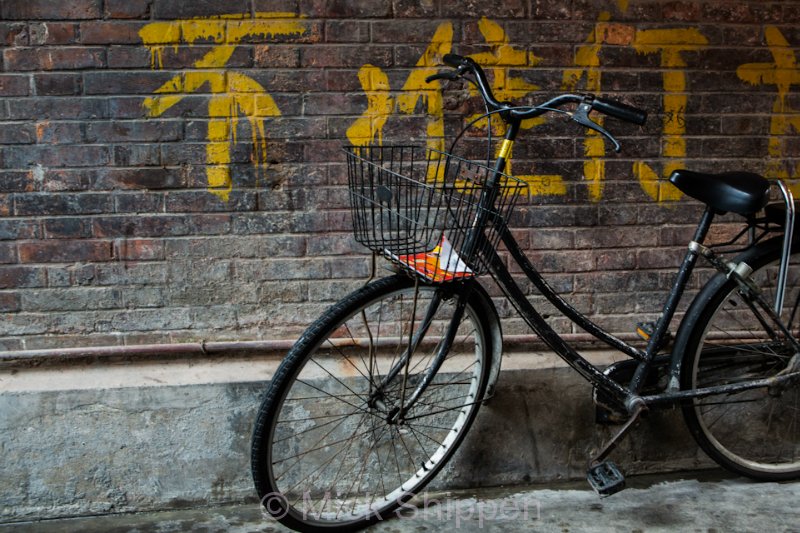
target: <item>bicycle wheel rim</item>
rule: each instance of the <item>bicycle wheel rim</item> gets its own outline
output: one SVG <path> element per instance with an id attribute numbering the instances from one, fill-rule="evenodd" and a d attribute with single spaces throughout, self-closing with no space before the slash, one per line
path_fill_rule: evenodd
<path id="1" fill-rule="evenodd" d="M 449 354 L 431 386 L 409 413 L 409 420 L 402 426 L 387 424 L 389 402 L 396 401 L 400 390 L 387 388 L 385 407 L 369 408 L 367 395 L 357 385 L 369 387 L 367 358 L 354 359 L 348 351 L 353 346 L 363 348 L 370 336 L 378 351 L 388 348 L 391 359 L 375 358 L 376 375 L 381 375 L 400 355 L 406 343 L 411 320 L 388 320 L 392 311 L 387 303 L 401 301 L 400 314 L 414 312 L 416 324 L 424 315 L 426 298 L 419 298 L 413 310 L 413 286 L 380 294 L 329 326 L 286 382 L 287 386 L 278 395 L 276 414 L 270 425 L 266 463 L 270 486 L 283 496 L 278 512 L 307 527 L 341 529 L 384 517 L 427 484 L 444 465 L 459 444 L 475 415 L 488 373 L 488 363 L 485 359 L 487 341 L 478 312 L 469 305 L 456 341 L 461 345 Z M 418 350 L 408 366 L 420 370 L 424 361 L 430 361 L 438 343 L 422 343 L 426 350 Z M 351 380 L 342 376 L 332 377 L 336 360 L 340 368 L 350 366 Z M 433 339 L 448 320 L 435 321 L 426 337 Z M 368 332 L 359 328 L 365 317 L 376 318 Z M 299 430 L 290 426 L 304 418 L 302 422 L 315 425 Z M 411 393 L 418 371 L 406 383 L 407 396 Z M 305 411 L 323 413 L 299 418 L 291 414 Z M 425 286 L 420 291 L 423 296 L 432 295 L 436 288 Z M 437 316 L 448 317 L 448 303 Z M 313 381 L 312 376 L 321 373 L 325 379 Z M 439 400 L 433 394 L 450 392 Z M 391 385 L 398 385 L 402 376 L 398 375 Z M 330 332 L 340 332 L 342 336 L 333 338 Z M 391 467 L 392 475 L 383 475 Z M 292 453 L 286 452 L 291 442 Z"/>
<path id="2" fill-rule="evenodd" d="M 796 477 L 800 472 L 800 387 L 796 385 L 780 389 L 760 388 L 734 394 L 718 395 L 692 401 L 690 408 L 698 430 L 702 436 L 699 443 L 717 462 L 738 473 L 760 479 L 778 480 Z M 691 387 L 697 388 L 772 377 L 785 368 L 794 354 L 792 347 L 781 336 L 770 333 L 749 307 L 736 286 L 730 283 L 717 299 L 697 345 L 691 371 Z M 798 264 L 793 263 L 784 312 L 796 337 L 798 327 L 797 304 L 800 291 L 798 287 Z M 770 302 L 778 265 L 773 262 L 756 271 L 757 282 L 765 291 Z"/>

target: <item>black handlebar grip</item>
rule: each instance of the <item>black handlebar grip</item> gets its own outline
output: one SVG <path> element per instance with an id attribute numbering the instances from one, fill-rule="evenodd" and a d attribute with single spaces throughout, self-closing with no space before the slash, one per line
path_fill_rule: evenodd
<path id="1" fill-rule="evenodd" d="M 448 80 L 456 80 L 460 77 L 456 72 L 452 71 L 445 71 L 447 72 L 442 72 L 428 76 L 425 80 L 427 84 L 435 80 L 443 79 Z"/>
<path id="2" fill-rule="evenodd" d="M 624 103 L 609 99 L 597 98 L 592 102 L 592 108 L 597 111 L 610 116 L 639 125 L 644 125 L 647 118 L 647 112 Z"/>
<path id="3" fill-rule="evenodd" d="M 459 55 L 455 54 L 448 53 L 443 56 L 443 61 L 445 64 L 454 68 L 457 68 L 461 66 L 465 59 L 464 57 Z"/>

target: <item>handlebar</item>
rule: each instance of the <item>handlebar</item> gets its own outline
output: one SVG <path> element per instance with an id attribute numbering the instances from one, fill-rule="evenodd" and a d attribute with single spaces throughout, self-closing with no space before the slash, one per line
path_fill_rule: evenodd
<path id="1" fill-rule="evenodd" d="M 499 102 L 494 96 L 484 71 L 473 59 L 455 54 L 446 54 L 443 58 L 444 63 L 457 70 L 438 73 L 428 77 L 427 81 L 438 79 L 455 80 L 468 73 L 474 75 L 474 82 L 489 107 L 492 111 L 506 111 L 508 117 L 518 120 L 524 120 L 540 116 L 553 109 L 572 103 L 589 105 L 587 112 L 592 110 L 628 122 L 638 125 L 642 125 L 646 122 L 647 112 L 630 105 L 611 99 L 584 95 L 564 94 L 555 97 L 541 104 L 526 108 L 517 107 L 507 103 Z"/>

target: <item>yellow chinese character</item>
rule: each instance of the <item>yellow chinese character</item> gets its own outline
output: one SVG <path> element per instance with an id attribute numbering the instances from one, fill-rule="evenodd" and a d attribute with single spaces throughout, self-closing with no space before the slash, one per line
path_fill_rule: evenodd
<path id="1" fill-rule="evenodd" d="M 389 117 L 396 111 L 407 114 L 413 113 L 419 100 L 423 102 L 427 113 L 427 147 L 443 151 L 444 124 L 443 103 L 439 82 L 426 83 L 425 78 L 437 72 L 441 64 L 441 57 L 450 52 L 452 44 L 453 28 L 451 23 L 446 22 L 439 25 L 429 45 L 406 80 L 399 95 L 392 97 L 388 76 L 378 67 L 368 64 L 361 68 L 358 75 L 363 89 L 367 96 L 367 110 L 347 130 L 347 137 L 353 145 L 362 146 L 375 142 L 382 143 L 382 131 Z"/>
<path id="2" fill-rule="evenodd" d="M 427 115 L 426 141 L 428 148 L 444 150 L 444 123 L 443 102 L 439 82 L 429 83 L 425 82 L 426 77 L 439 71 L 442 67 L 441 57 L 451 51 L 453 35 L 452 23 L 446 22 L 439 25 L 427 48 L 406 80 L 398 96 L 392 96 L 387 75 L 379 68 L 368 64 L 359 70 L 359 79 L 367 98 L 367 110 L 347 130 L 348 139 L 355 145 L 365 145 L 375 142 L 381 143 L 383 130 L 388 119 L 395 113 L 412 114 L 421 100 L 424 104 Z M 533 65 L 538 61 L 532 53 L 514 49 L 500 26 L 483 17 L 478 24 L 479 29 L 490 47 L 490 51 L 470 56 L 477 61 L 488 66 L 492 74 L 492 90 L 500 100 L 521 98 L 538 87 L 507 75 L 506 67 Z M 563 194 L 565 190 L 560 176 L 517 176 L 533 184 L 532 189 L 543 194 Z M 523 127 L 532 127 L 540 121 L 526 121 Z"/>
<path id="3" fill-rule="evenodd" d="M 490 82 L 493 94 L 500 101 L 518 101 L 540 87 L 510 76 L 506 70 L 510 67 L 534 66 L 541 61 L 534 53 L 516 49 L 510 45 L 508 37 L 501 26 L 483 17 L 478 24 L 479 30 L 490 47 L 490 51 L 471 55 L 470 57 L 480 64 L 489 67 L 492 73 Z M 531 195 L 566 195 L 566 188 L 561 175 L 543 175 L 533 174 L 514 176 L 528 184 L 528 190 Z M 525 121 L 521 125 L 521 129 L 531 129 L 543 123 L 546 120 L 542 117 Z M 505 169 L 507 174 L 513 174 L 510 157 L 508 153 L 509 160 Z M 501 136 L 505 131 L 501 129 L 497 131 Z M 478 117 L 468 117 L 470 121 Z"/>
<path id="4" fill-rule="evenodd" d="M 592 93 L 598 93 L 602 90 L 600 63 L 600 52 L 603 44 L 626 45 L 632 42 L 635 30 L 631 26 L 608 23 L 610 16 L 609 12 L 604 12 L 599 15 L 599 20 L 587 39 L 586 44 L 578 48 L 575 59 L 575 63 L 578 68 L 565 70 L 562 81 L 562 89 L 569 91 L 575 91 L 585 74 L 585 89 Z M 584 142 L 584 155 L 586 159 L 583 165 L 583 174 L 584 180 L 588 181 L 589 198 L 593 201 L 598 201 L 602 198 L 605 175 L 605 141 L 599 133 L 588 130 Z M 598 116 L 593 119 L 602 126 L 603 122 L 602 116 Z"/>
<path id="5" fill-rule="evenodd" d="M 576 69 L 569 69 L 564 72 L 562 87 L 566 90 L 575 90 L 581 80 L 586 77 L 585 86 L 588 91 L 598 93 L 602 91 L 600 54 L 603 45 L 632 45 L 639 53 L 646 54 L 660 53 L 663 68 L 664 106 L 663 132 L 664 140 L 662 156 L 668 159 L 663 173 L 666 177 L 675 169 L 684 166 L 686 151 L 685 138 L 686 80 L 684 52 L 697 50 L 707 44 L 706 38 L 697 30 L 693 28 L 638 30 L 628 25 L 610 23 L 610 13 L 603 12 L 584 46 L 580 47 L 576 54 Z M 599 134 L 589 131 L 584 142 L 584 155 L 588 158 L 584 165 L 584 179 L 589 182 L 589 197 L 596 202 L 602 198 L 605 175 L 605 142 Z M 650 197 L 660 202 L 679 199 L 680 192 L 658 176 L 650 166 L 643 162 L 636 162 L 633 169 L 643 189 Z M 620 3 L 620 8 L 624 11 L 627 3 Z M 603 124 L 601 117 L 597 117 L 598 123 Z"/>
<path id="6" fill-rule="evenodd" d="M 785 137 L 793 132 L 800 132 L 800 114 L 787 105 L 786 99 L 792 87 L 800 84 L 800 74 L 795 55 L 785 38 L 776 27 L 768 26 L 765 30 L 766 41 L 774 59 L 774 63 L 753 63 L 741 65 L 737 70 L 739 78 L 754 85 L 776 85 L 778 96 L 774 102 L 770 125 L 770 135 L 768 147 L 769 159 L 766 172 L 770 178 L 785 179 L 800 179 L 800 168 L 796 168 L 790 173 L 789 168 L 782 160 L 786 155 Z M 793 184 L 791 188 L 794 195 L 800 194 L 800 184 Z"/>
<path id="7" fill-rule="evenodd" d="M 259 83 L 245 75 L 222 70 L 241 41 L 247 37 L 261 37 L 267 39 L 280 35 L 301 35 L 307 31 L 307 26 L 296 19 L 296 15 L 289 13 L 256 13 L 252 19 L 243 15 L 229 15 L 165 22 L 157 22 L 146 25 L 139 32 L 144 44 L 151 50 L 152 68 L 162 68 L 164 48 L 171 47 L 175 49 L 182 44 L 194 45 L 198 41 L 212 41 L 216 46 L 193 64 L 194 70 L 176 75 L 156 90 L 157 96 L 145 99 L 144 106 L 151 117 L 160 116 L 186 96 L 207 86 L 212 95 L 208 102 L 209 120 L 206 150 L 206 168 L 209 190 L 226 202 L 232 189 L 230 145 L 235 141 L 237 117 L 243 114 L 250 123 L 255 165 L 266 164 L 266 140 L 263 117 L 279 116 L 280 112 L 273 99 Z"/>
<path id="8" fill-rule="evenodd" d="M 685 130 L 685 113 L 688 97 L 686 91 L 686 73 L 681 69 L 687 66 L 682 54 L 687 51 L 696 51 L 707 45 L 708 41 L 697 29 L 689 28 L 679 29 L 658 29 L 637 31 L 634 46 L 639 53 L 647 54 L 660 53 L 664 88 L 666 93 L 663 97 L 663 128 L 664 138 L 661 157 L 667 158 L 662 174 L 667 178 L 674 170 L 685 167 L 686 143 L 684 138 Z M 680 199 L 681 195 L 680 191 L 668 182 L 662 179 L 644 162 L 637 162 L 634 166 L 634 171 L 646 193 L 652 198 L 660 202 Z"/>

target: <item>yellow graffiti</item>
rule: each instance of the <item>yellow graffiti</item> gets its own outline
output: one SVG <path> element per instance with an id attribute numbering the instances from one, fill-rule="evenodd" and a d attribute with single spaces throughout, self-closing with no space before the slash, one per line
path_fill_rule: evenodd
<path id="1" fill-rule="evenodd" d="M 686 153 L 685 139 L 686 75 L 682 68 L 686 66 L 682 53 L 697 50 L 708 43 L 705 38 L 697 29 L 667 29 L 637 30 L 632 26 L 609 22 L 611 14 L 603 11 L 584 45 L 578 48 L 575 59 L 576 68 L 564 70 L 561 89 L 574 91 L 582 81 L 586 90 L 596 94 L 602 91 L 601 51 L 604 45 L 631 46 L 641 54 L 660 53 L 663 71 L 664 103 L 664 119 L 663 126 L 664 142 L 662 156 L 668 159 L 664 169 L 666 177 L 675 169 L 683 166 Z M 605 179 L 605 142 L 599 134 L 589 130 L 584 141 L 584 154 L 583 177 L 588 183 L 589 198 L 595 202 L 602 198 Z M 636 162 L 633 169 L 642 188 L 650 197 L 659 202 L 678 199 L 681 193 L 667 181 L 663 180 L 645 162 Z M 627 2 L 619 4 L 622 11 L 628 7 Z M 597 122 L 602 125 L 602 117 L 596 117 Z"/>
<path id="2" fill-rule="evenodd" d="M 266 165 L 266 136 L 263 121 L 264 117 L 279 116 L 280 112 L 274 100 L 258 82 L 243 74 L 222 71 L 242 39 L 257 37 L 268 39 L 278 36 L 303 35 L 308 28 L 292 13 L 256 13 L 253 18 L 243 15 L 227 15 L 176 21 L 150 23 L 140 30 L 139 35 L 150 51 L 152 68 L 162 68 L 164 49 L 171 47 L 175 52 L 182 43 L 192 46 L 198 42 L 211 42 L 216 45 L 201 58 L 193 63 L 194 70 L 178 74 L 155 90 L 156 96 L 145 99 L 143 104 L 150 117 L 160 116 L 188 95 L 206 86 L 212 94 L 208 104 L 209 120 L 206 149 L 206 171 L 209 190 L 226 202 L 233 187 L 230 171 L 231 155 L 231 143 L 236 141 L 237 117 L 243 115 L 249 122 L 253 147 L 253 161 L 256 166 Z"/>
<path id="3" fill-rule="evenodd" d="M 346 134 L 352 144 L 361 146 L 377 142 L 382 143 L 382 132 L 389 118 L 396 114 L 413 114 L 421 101 L 427 113 L 426 141 L 428 148 L 442 150 L 444 146 L 444 123 L 443 98 L 439 82 L 427 83 L 424 78 L 441 70 L 441 57 L 451 51 L 453 36 L 453 25 L 446 21 L 438 26 L 428 46 L 404 84 L 397 96 L 393 96 L 387 75 L 378 67 L 368 64 L 361 68 L 357 76 L 367 97 L 367 108 L 362 114 L 348 129 Z M 521 98 L 539 87 L 508 75 L 506 67 L 535 65 L 540 60 L 532 53 L 512 47 L 502 27 L 483 17 L 477 25 L 489 47 L 489 51 L 471 55 L 473 59 L 487 66 L 491 72 L 491 87 L 496 97 L 502 100 Z M 560 176 L 533 176 L 516 176 L 529 182 L 533 194 L 564 194 L 566 189 Z M 537 119 L 524 122 L 523 127 L 530 128 L 542 122 Z"/>
<path id="4" fill-rule="evenodd" d="M 506 67 L 515 67 L 534 66 L 541 61 L 534 53 L 516 49 L 511 45 L 508 37 L 500 25 L 484 17 L 478 22 L 478 27 L 486 43 L 490 45 L 489 51 L 471 55 L 470 57 L 480 64 L 491 68 L 493 74 L 490 83 L 494 96 L 501 101 L 513 101 L 521 99 L 530 93 L 539 89 L 537 85 L 529 83 L 522 79 L 509 76 Z M 515 177 L 527 183 L 529 194 L 536 196 L 545 195 L 566 195 L 566 187 L 561 175 L 533 175 L 516 175 Z M 523 121 L 521 129 L 530 129 L 543 123 L 545 118 L 538 118 Z M 501 127 L 495 133 L 501 135 L 505 134 L 504 125 L 501 121 L 494 121 L 495 127 Z M 506 173 L 513 174 L 509 150 Z M 478 116 L 468 117 L 468 122 L 478 118 Z M 472 93 L 477 94 L 475 87 L 469 87 Z M 502 151 L 502 144 L 498 149 Z M 482 127 L 479 121 L 478 127 Z"/>
<path id="5" fill-rule="evenodd" d="M 575 63 L 578 68 L 565 70 L 562 79 L 562 89 L 569 91 L 575 91 L 585 74 L 585 89 L 590 92 L 597 93 L 601 91 L 600 51 L 603 44 L 629 44 L 620 42 L 619 34 L 626 35 L 626 31 L 620 31 L 620 28 L 628 28 L 617 24 L 613 30 L 607 22 L 610 18 L 609 12 L 602 12 L 599 18 L 600 22 L 596 25 L 583 46 L 578 48 L 575 58 Z M 605 141 L 599 133 L 589 130 L 586 135 L 584 142 L 584 155 L 586 159 L 583 165 L 583 177 L 588 183 L 589 198 L 593 201 L 598 201 L 602 198 L 605 173 Z M 596 122 L 602 126 L 603 122 L 602 117 L 596 117 Z"/>
<path id="6" fill-rule="evenodd" d="M 392 97 L 388 76 L 378 67 L 368 64 L 359 69 L 358 78 L 367 97 L 367 110 L 348 129 L 346 133 L 348 138 L 353 145 L 362 146 L 377 142 L 382 144 L 382 133 L 387 120 L 395 111 L 407 114 L 413 114 L 418 102 L 422 101 L 427 113 L 427 147 L 443 151 L 444 133 L 443 100 L 438 81 L 430 84 L 425 82 L 425 78 L 437 72 L 443 55 L 449 53 L 452 45 L 453 27 L 451 23 L 446 22 L 439 25 L 429 45 L 418 61 L 415 68 L 405 82 L 399 95 Z"/>
<path id="7" fill-rule="evenodd" d="M 790 48 L 789 44 L 778 28 L 769 25 L 765 30 L 766 41 L 774 59 L 774 63 L 753 63 L 741 65 L 736 71 L 739 78 L 753 85 L 776 85 L 778 95 L 773 105 L 770 127 L 770 135 L 768 147 L 769 160 L 767 166 L 768 177 L 780 179 L 800 178 L 800 168 L 795 168 L 791 174 L 782 160 L 787 150 L 784 144 L 784 137 L 794 132 L 800 132 L 800 114 L 788 106 L 786 100 L 792 87 L 800 84 L 800 75 L 794 51 Z M 793 184 L 791 188 L 794 195 L 800 194 L 800 184 Z"/>
<path id="8" fill-rule="evenodd" d="M 696 51 L 707 45 L 708 41 L 697 29 L 691 28 L 681 29 L 657 29 L 636 31 L 634 46 L 637 52 L 644 54 L 660 53 L 661 59 L 663 86 L 666 93 L 663 97 L 663 136 L 662 157 L 668 159 L 664 166 L 663 174 L 666 178 L 675 170 L 685 166 L 686 146 L 685 135 L 685 114 L 688 97 L 686 91 L 686 73 L 682 69 L 687 66 L 682 54 L 689 51 Z M 681 195 L 679 190 L 663 179 L 645 162 L 637 162 L 634 166 L 634 172 L 645 192 L 652 198 L 660 202 L 680 199 Z"/>

